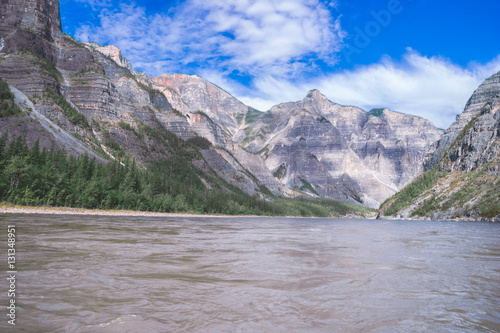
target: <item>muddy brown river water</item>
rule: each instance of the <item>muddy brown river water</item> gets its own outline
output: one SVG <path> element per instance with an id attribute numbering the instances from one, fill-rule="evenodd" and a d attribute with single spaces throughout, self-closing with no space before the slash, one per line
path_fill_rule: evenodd
<path id="1" fill-rule="evenodd" d="M 500 224 L 478 223 L 275 218 L 202 218 L 196 217 L 162 218 L 0 214 L 1 263 L 0 304 L 0 331 L 37 332 L 500 332 Z M 7 225 L 16 225 L 16 296 L 8 297 Z M 11 298 L 16 300 L 16 327 L 10 326 L 7 307 Z"/>

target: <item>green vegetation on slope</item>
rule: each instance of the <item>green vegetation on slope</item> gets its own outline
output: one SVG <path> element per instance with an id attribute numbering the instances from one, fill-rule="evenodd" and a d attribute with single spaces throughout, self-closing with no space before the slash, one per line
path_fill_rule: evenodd
<path id="1" fill-rule="evenodd" d="M 380 117 L 383 113 L 384 108 L 375 108 L 371 110 L 368 113 L 368 114 L 376 117 Z"/>
<path id="2" fill-rule="evenodd" d="M 476 212 L 482 217 L 493 217 L 500 214 L 500 196 L 498 190 L 500 187 L 500 178 L 494 177 L 488 173 L 488 169 L 496 163 L 498 165 L 499 161 L 495 160 L 478 169 L 461 176 L 449 174 L 448 177 L 453 180 L 449 189 L 450 195 L 446 192 L 440 193 L 434 193 L 412 212 L 410 216 L 428 216 L 434 212 L 445 211 L 453 208 L 464 213 L 472 211 Z M 459 212 L 455 217 L 461 217 Z"/>
<path id="3" fill-rule="evenodd" d="M 0 118 L 4 118 L 8 117 L 21 115 L 22 111 L 18 105 L 14 101 L 14 94 L 10 90 L 8 85 L 5 81 L 0 78 Z"/>
<path id="4" fill-rule="evenodd" d="M 309 192 L 319 196 L 319 195 L 312 185 L 305 179 L 300 177 L 299 176 L 299 180 L 303 183 L 301 184 L 303 185 L 298 188 L 303 191 L 307 191 L 308 190 Z"/>
<path id="5" fill-rule="evenodd" d="M 387 216 L 393 215 L 411 204 L 424 193 L 432 188 L 440 178 L 446 174 L 439 171 L 438 167 L 434 166 L 433 168 L 415 179 L 415 180 L 401 190 L 392 197 L 386 200 L 380 207 L 384 207 L 388 204 L 390 205 L 385 210 L 383 215 Z"/>
<path id="6" fill-rule="evenodd" d="M 253 108 L 249 107 L 248 106 L 248 111 L 245 116 L 245 123 L 249 124 L 255 122 L 255 120 L 264 114 L 264 113 Z"/>
<path id="7" fill-rule="evenodd" d="M 452 172 L 446 171 L 440 171 L 440 168 L 445 170 L 449 164 L 456 161 L 459 156 L 450 155 L 450 151 L 458 146 L 479 118 L 480 114 L 472 118 L 466 126 L 461 130 L 452 144 L 443 152 L 439 164 L 420 176 L 392 197 L 387 200 L 380 206 L 384 216 L 394 215 L 414 203 L 420 198 L 428 197 L 411 212 L 410 216 L 428 217 L 434 213 L 452 210 L 457 211 L 455 217 L 461 217 L 461 213 L 466 214 L 471 212 L 482 217 L 493 217 L 500 214 L 500 196 L 498 190 L 500 186 L 500 178 L 491 174 L 489 170 L 500 163 L 499 159 L 497 158 L 468 173 L 457 171 Z M 444 183 L 438 188 L 434 187 L 439 183 Z"/>
<path id="8" fill-rule="evenodd" d="M 121 120 L 118 122 L 118 126 L 128 131 L 133 131 L 133 130 L 132 126 L 128 123 Z"/>
<path id="9" fill-rule="evenodd" d="M 88 130 L 90 127 L 84 115 L 80 113 L 69 104 L 63 96 L 54 92 L 48 91 L 44 93 L 43 97 L 50 99 L 54 102 L 61 107 L 65 115 L 72 124 L 79 126 Z"/>
<path id="10" fill-rule="evenodd" d="M 0 137 L 0 201 L 23 205 L 40 205 L 108 209 L 125 209 L 162 212 L 177 212 L 231 214 L 317 216 L 338 216 L 350 213 L 370 213 L 370 209 L 331 200 L 322 200 L 312 201 L 275 198 L 274 202 L 262 200 L 255 196 L 250 196 L 235 187 L 212 175 L 204 173 L 192 165 L 191 158 L 198 156 L 195 147 L 207 144 L 201 140 L 193 140 L 187 143 L 195 152 L 188 154 L 175 154 L 171 158 L 149 164 L 146 169 L 139 167 L 133 160 L 125 158 L 123 165 L 117 161 L 110 161 L 106 164 L 101 164 L 85 156 L 75 157 L 62 150 L 40 150 L 37 142 L 30 149 L 21 136 L 7 144 L 7 134 Z M 150 127 L 142 130 L 164 137 L 164 133 Z M 204 183 L 209 184 L 209 190 Z"/>

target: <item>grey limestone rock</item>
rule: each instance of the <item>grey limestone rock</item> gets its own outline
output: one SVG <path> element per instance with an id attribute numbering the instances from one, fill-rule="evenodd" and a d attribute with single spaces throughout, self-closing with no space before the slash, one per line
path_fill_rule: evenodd
<path id="1" fill-rule="evenodd" d="M 438 164 L 444 151 L 449 148 L 463 128 L 470 122 L 472 118 L 476 116 L 482 112 L 483 108 L 487 106 L 489 101 L 496 96 L 500 90 L 500 71 L 485 80 L 474 92 L 466 104 L 463 112 L 457 116 L 456 121 L 448 128 L 440 139 L 432 145 L 426 155 L 424 163 L 425 169 L 427 170 Z"/>
<path id="2" fill-rule="evenodd" d="M 238 138 L 240 145 L 264 158 L 268 167 L 283 184 L 320 195 L 364 204 L 376 207 L 386 198 L 394 193 L 422 172 L 422 160 L 426 150 L 441 135 L 441 131 L 428 121 L 418 117 L 382 109 L 372 113 L 353 106 L 344 106 L 331 102 L 317 90 L 312 90 L 302 101 L 283 103 L 259 115 L 240 130 Z M 310 186 L 301 185 L 306 181 Z"/>
<path id="3" fill-rule="evenodd" d="M 393 215 L 402 218 L 417 216 L 440 220 L 453 220 L 499 221 L 500 177 L 500 72 L 486 79 L 475 91 L 465 107 L 464 112 L 457 117 L 457 121 L 450 126 L 440 140 L 432 146 L 425 162 L 427 168 L 433 168 L 428 172 L 434 177 L 432 182 L 422 187 L 422 182 L 413 187 L 411 196 L 407 193 L 404 198 L 405 206 L 395 205 L 399 211 Z M 388 211 L 393 214 L 395 209 L 391 205 L 395 202 L 401 201 L 401 196 L 394 196 L 381 210 L 382 214 Z M 415 192 L 419 188 L 423 193 Z"/>

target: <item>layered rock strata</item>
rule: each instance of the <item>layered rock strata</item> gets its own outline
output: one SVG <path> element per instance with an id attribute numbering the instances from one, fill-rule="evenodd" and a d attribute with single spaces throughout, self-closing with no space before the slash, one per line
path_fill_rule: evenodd
<path id="1" fill-rule="evenodd" d="M 377 207 L 383 200 L 397 191 L 422 171 L 421 161 L 429 145 L 440 137 L 441 131 L 428 121 L 418 117 L 382 109 L 366 112 L 359 108 L 332 103 L 317 90 L 312 90 L 302 101 L 277 105 L 265 113 L 254 115 L 236 136 L 242 146 L 251 152 L 263 156 L 268 167 L 283 184 L 321 196 L 327 196 Z"/>
<path id="2" fill-rule="evenodd" d="M 448 149 L 462 129 L 470 122 L 472 118 L 476 116 L 482 112 L 484 107 L 488 105 L 500 90 L 500 72 L 499 72 L 486 79 L 474 92 L 466 104 L 463 112 L 457 116 L 456 121 L 447 129 L 442 137 L 432 145 L 425 159 L 424 165 L 426 170 L 430 169 L 439 162 L 444 151 Z"/>

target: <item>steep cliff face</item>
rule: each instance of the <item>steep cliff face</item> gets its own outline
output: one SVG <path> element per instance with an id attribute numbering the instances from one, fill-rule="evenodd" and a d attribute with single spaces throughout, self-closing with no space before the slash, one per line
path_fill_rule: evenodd
<path id="1" fill-rule="evenodd" d="M 211 83 L 204 80 L 200 77 L 180 74 L 164 74 L 152 79 L 153 81 L 165 90 L 170 90 L 168 95 L 175 94 L 181 95 L 181 100 L 172 98 L 172 102 L 175 108 L 186 115 L 187 112 L 194 113 L 203 113 L 220 126 L 230 138 L 237 132 L 239 125 L 238 120 L 248 112 L 248 107 L 225 91 Z"/>
<path id="2" fill-rule="evenodd" d="M 19 41 L 12 40 L 15 34 L 19 34 L 23 31 L 27 31 L 48 41 L 52 41 L 54 37 L 60 37 L 61 33 L 61 26 L 58 1 L 48 0 L 39 0 L 35 1 L 23 0 L 3 0 L 0 9 L 0 38 L 3 38 L 7 45 L 13 45 L 18 43 Z"/>
<path id="3" fill-rule="evenodd" d="M 185 122 L 181 127 L 187 131 L 206 138 L 216 146 L 230 152 L 232 156 L 237 157 L 238 163 L 232 163 L 230 155 L 226 155 L 228 162 L 240 168 L 240 172 L 251 173 L 258 179 L 259 183 L 267 187 L 273 193 L 277 195 L 296 196 L 297 193 L 273 177 L 271 172 L 266 166 L 263 159 L 258 155 L 249 153 L 241 148 L 236 139 L 240 130 L 244 124 L 244 120 L 248 113 L 256 112 L 225 91 L 213 84 L 208 82 L 197 76 L 178 74 L 164 74 L 152 79 L 153 87 L 161 92 L 168 100 L 172 107 L 185 117 Z M 167 126 L 168 129 L 177 133 L 173 126 Z"/>
<path id="4" fill-rule="evenodd" d="M 379 173 L 379 178 L 386 183 L 393 183 L 397 188 L 401 188 L 422 171 L 420 163 L 430 144 L 436 141 L 443 134 L 430 121 L 411 115 L 404 114 L 386 109 L 376 109 L 366 112 L 356 107 L 339 105 L 331 102 L 317 91 L 311 91 L 306 109 L 315 109 L 325 117 L 331 124 L 337 128 L 349 146 L 363 161 L 368 168 Z"/>
<path id="5" fill-rule="evenodd" d="M 497 95 L 500 90 L 500 72 L 499 72 L 486 79 L 474 92 L 466 104 L 463 112 L 457 116 L 456 121 L 447 129 L 442 137 L 432 145 L 425 158 L 424 166 L 427 171 L 439 162 L 444 151 L 449 148 L 463 128 L 470 122 L 472 118 L 481 113 L 484 106 L 488 103 Z"/>
<path id="6" fill-rule="evenodd" d="M 192 107 L 180 111 L 174 108 L 158 85 L 147 75 L 135 71 L 115 46 L 101 46 L 95 43 L 81 44 L 61 32 L 58 1 L 18 1 L 8 0 L 0 5 L 1 20 L 0 25 L 0 75 L 16 93 L 17 101 L 25 112 L 24 116 L 0 120 L 0 135 L 9 130 L 10 136 L 26 136 L 29 145 L 39 138 L 42 147 L 63 147 L 77 155 L 89 154 L 104 162 L 108 159 L 124 160 L 128 155 L 143 164 L 164 159 L 171 159 L 183 149 L 172 149 L 172 145 L 179 145 L 172 132 L 184 139 L 194 138 L 199 134 L 204 134 L 216 144 L 232 148 L 232 142 L 228 134 L 235 125 L 231 116 L 224 114 L 218 105 L 231 108 L 235 106 L 247 110 L 245 106 L 214 86 L 200 79 L 200 83 L 204 88 L 201 95 L 192 100 L 186 99 Z M 223 150 L 218 150 L 213 147 L 204 147 L 205 151 L 195 163 L 208 173 L 216 176 L 252 195 L 264 193 L 265 186 L 241 164 Z M 180 80 L 175 87 L 181 91 L 190 91 L 189 82 Z M 185 155 L 193 156 L 193 145 L 187 144 Z M 162 87 L 167 92 L 178 94 L 173 88 Z M 189 105 L 179 98 L 182 107 Z M 201 107 L 206 103 L 211 109 Z M 19 126 L 9 126 L 13 121 Z M 215 123 L 212 117 L 222 125 Z"/>
<path id="7" fill-rule="evenodd" d="M 260 155 L 266 160 L 266 165 L 283 184 L 317 195 L 337 198 L 353 202 L 360 202 L 375 207 L 386 198 L 394 193 L 422 171 L 421 162 L 426 150 L 442 133 L 428 121 L 420 118 L 383 109 L 366 112 L 359 108 L 339 105 L 331 102 L 317 90 L 313 90 L 301 101 L 294 103 L 283 103 L 262 114 L 247 114 L 245 126 L 241 128 L 236 137 L 247 150 Z"/>
<path id="8" fill-rule="evenodd" d="M 133 71 L 133 68 L 131 64 L 122 54 L 120 49 L 115 46 L 111 45 L 107 46 L 101 46 L 97 44 L 93 43 L 85 43 L 88 45 L 92 47 L 96 50 L 112 60 L 119 66 L 128 69 L 129 71 Z"/>
<path id="9" fill-rule="evenodd" d="M 46 60 L 53 63 L 57 55 L 53 44 L 56 39 L 60 39 L 62 35 L 58 1 L 44 0 L 31 1 L 25 0 L 4 0 L 0 6 L 0 53 L 5 54 L 10 54 L 22 52 L 30 52 L 39 56 L 34 59 L 27 58 L 20 62 L 22 71 L 29 71 L 34 70 L 37 74 L 37 64 L 42 63 L 42 68 Z M 9 59 L 9 64 L 18 63 L 20 59 Z M 47 84 L 54 86 L 54 82 L 50 80 Z M 38 78 L 39 83 L 45 78 Z"/>
<path id="10" fill-rule="evenodd" d="M 437 219 L 500 219 L 500 72 L 489 78 L 477 89 L 469 100 L 464 111 L 451 126 L 437 144 L 433 146 L 427 162 L 428 171 L 383 205 L 381 213 L 388 216 L 409 217 L 415 216 L 426 217 Z"/>
<path id="11" fill-rule="evenodd" d="M 316 90 L 311 91 L 303 101 L 283 103 L 264 113 L 247 107 L 226 92 L 196 76 L 170 74 L 153 78 L 155 88 L 163 92 L 173 107 L 185 115 L 192 131 L 208 139 L 215 145 L 223 147 L 240 156 L 241 147 L 253 155 L 247 154 L 244 159 L 262 160 L 256 164 L 264 165 L 269 172 L 259 172 L 259 180 L 280 193 L 307 193 L 314 196 L 324 196 L 377 207 L 380 203 L 422 172 L 422 160 L 426 150 L 442 133 L 428 121 L 414 116 L 406 115 L 385 109 L 375 110 L 369 113 L 355 107 L 343 106 L 333 103 Z M 251 172 L 258 172 L 250 167 Z"/>

